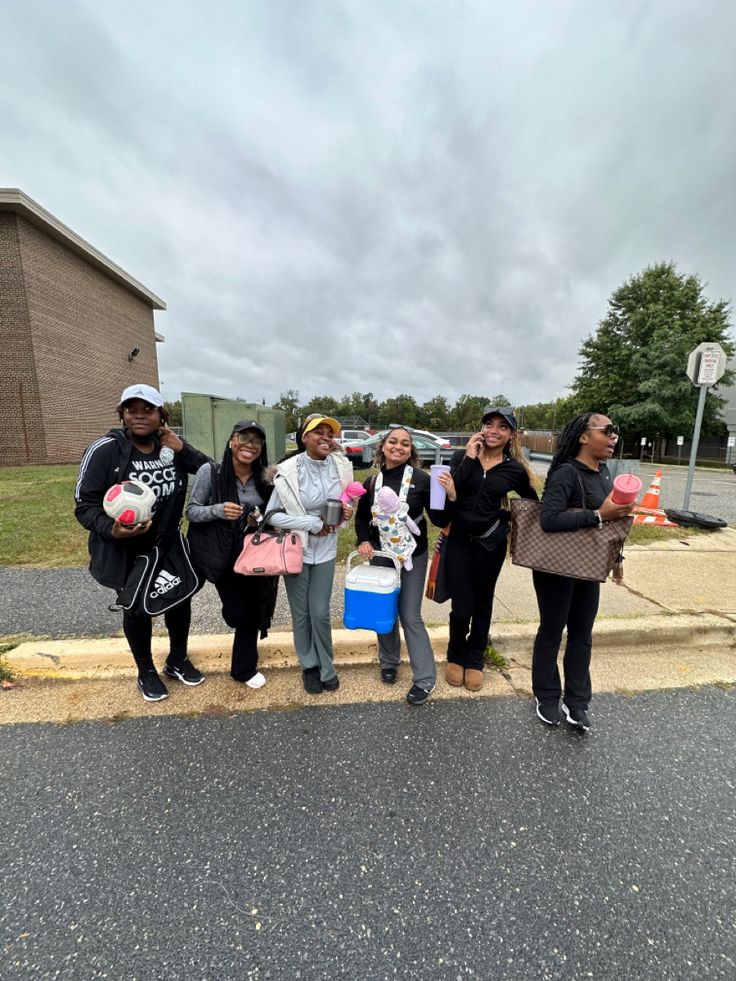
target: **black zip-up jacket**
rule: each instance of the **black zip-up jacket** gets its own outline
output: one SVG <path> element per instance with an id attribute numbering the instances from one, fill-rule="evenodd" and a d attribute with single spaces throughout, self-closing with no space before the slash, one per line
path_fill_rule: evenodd
<path id="1" fill-rule="evenodd" d="M 122 588 L 126 577 L 130 557 L 149 550 L 155 543 L 158 529 L 165 524 L 167 534 L 176 532 L 181 518 L 186 497 L 187 477 L 210 459 L 185 441 L 181 451 L 175 454 L 171 466 L 175 468 L 176 487 L 173 493 L 160 499 L 154 512 L 152 530 L 145 535 L 125 540 L 112 538 L 113 521 L 104 511 L 102 503 L 104 495 L 111 486 L 126 479 L 133 445 L 123 429 L 111 429 L 106 435 L 90 444 L 83 456 L 75 490 L 75 517 L 89 531 L 90 573 L 101 585 L 118 590 Z M 161 446 L 157 436 L 153 457 Z"/>
<path id="2" fill-rule="evenodd" d="M 450 462 L 451 471 L 457 492 L 457 502 L 448 502 L 447 509 L 452 518 L 453 534 L 463 533 L 475 537 L 483 535 L 496 520 L 500 519 L 505 524 L 510 523 L 510 512 L 502 508 L 502 499 L 508 492 L 514 491 L 522 498 L 538 500 L 537 492 L 531 485 L 527 472 L 520 463 L 507 454 L 501 463 L 485 471 L 478 458 L 470 459 L 463 448 L 455 452 Z"/>
<path id="3" fill-rule="evenodd" d="M 549 532 L 574 530 L 578 528 L 596 526 L 599 522 L 594 511 L 599 508 L 605 499 L 612 492 L 612 481 L 606 464 L 601 461 L 599 470 L 595 471 L 576 459 L 572 459 L 558 467 L 548 476 L 543 495 L 540 511 L 540 523 L 543 530 Z M 584 489 L 585 501 L 581 490 Z"/>

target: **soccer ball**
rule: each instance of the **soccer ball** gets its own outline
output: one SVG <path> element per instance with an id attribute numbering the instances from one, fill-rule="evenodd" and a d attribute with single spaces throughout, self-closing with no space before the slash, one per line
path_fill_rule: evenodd
<path id="1" fill-rule="evenodd" d="M 119 520 L 121 524 L 130 526 L 148 521 L 152 515 L 153 508 L 157 500 L 155 492 L 148 486 L 138 481 L 127 480 L 109 488 L 103 499 L 103 508 L 109 517 Z"/>

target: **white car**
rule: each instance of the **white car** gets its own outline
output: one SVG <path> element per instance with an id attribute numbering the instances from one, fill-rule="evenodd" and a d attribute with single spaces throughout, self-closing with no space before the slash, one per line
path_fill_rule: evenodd
<path id="1" fill-rule="evenodd" d="M 337 442 L 344 444 L 353 441 L 363 441 L 369 438 L 371 434 L 364 430 L 344 429 L 336 439 Z"/>

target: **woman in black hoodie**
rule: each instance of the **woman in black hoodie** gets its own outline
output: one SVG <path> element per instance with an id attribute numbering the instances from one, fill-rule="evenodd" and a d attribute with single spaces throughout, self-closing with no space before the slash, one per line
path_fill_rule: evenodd
<path id="1" fill-rule="evenodd" d="M 90 572 L 100 584 L 120 592 L 137 555 L 150 551 L 156 543 L 159 530 L 163 528 L 166 534 L 177 534 L 185 499 L 188 474 L 195 472 L 208 458 L 171 432 L 161 394 L 151 386 L 138 383 L 123 390 L 117 411 L 124 428 L 111 430 L 88 447 L 82 459 L 75 491 L 75 517 L 89 532 Z M 138 668 L 138 687 L 146 701 L 157 701 L 166 698 L 168 693 L 152 662 L 152 619 L 123 611 L 123 629 Z M 152 520 L 130 527 L 108 516 L 103 509 L 103 498 L 110 486 L 131 479 L 147 484 L 158 496 Z M 163 673 L 190 686 L 199 684 L 205 679 L 188 659 L 187 648 L 192 604 L 188 599 L 163 614 L 170 641 L 170 649 Z"/>
<path id="2" fill-rule="evenodd" d="M 518 439 L 516 418 L 511 407 L 490 405 L 484 410 L 480 431 L 471 436 L 464 450 L 456 451 L 451 460 L 451 474 L 441 475 L 439 479 L 447 491 L 451 529 L 446 545 L 446 569 L 447 583 L 452 600 L 447 657 L 446 678 L 449 684 L 476 692 L 482 688 L 485 653 L 488 646 L 495 587 L 506 556 L 506 541 L 510 518 L 506 496 L 513 491 L 522 497 L 537 500 L 537 494 L 532 484 L 533 475 Z"/>
<path id="3" fill-rule="evenodd" d="M 569 724 L 584 731 L 590 728 L 587 711 L 592 692 L 590 674 L 593 626 L 598 611 L 600 583 L 533 570 L 533 578 L 540 615 L 540 623 L 534 644 L 532 674 L 532 682 L 538 718 L 548 725 L 558 725 L 560 720 L 560 699 L 563 694 L 557 660 L 563 630 L 567 627 L 567 639 L 563 662 L 565 681 L 562 709 Z M 612 457 L 618 440 L 618 430 L 606 415 L 586 412 L 567 424 L 559 439 L 558 448 L 548 471 L 540 513 L 540 525 L 545 532 L 571 531 L 578 528 L 602 526 L 604 521 L 625 517 L 631 512 L 633 505 L 617 505 L 611 499 L 612 483 L 605 461 Z"/>

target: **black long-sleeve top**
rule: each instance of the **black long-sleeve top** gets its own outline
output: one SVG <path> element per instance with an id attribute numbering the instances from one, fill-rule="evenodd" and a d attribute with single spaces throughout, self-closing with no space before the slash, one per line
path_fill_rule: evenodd
<path id="1" fill-rule="evenodd" d="M 458 450 L 453 456 L 450 463 L 451 471 L 457 492 L 457 501 L 448 505 L 448 513 L 453 523 L 453 533 L 462 532 L 474 536 L 482 535 L 499 517 L 504 524 L 510 522 L 510 512 L 502 508 L 502 499 L 508 492 L 513 491 L 523 498 L 538 500 L 537 492 L 531 485 L 527 472 L 521 464 L 510 456 L 504 457 L 503 461 L 485 471 L 479 459 L 470 459 L 464 450 Z"/>
<path id="2" fill-rule="evenodd" d="M 574 530 L 581 527 L 591 527 L 598 524 L 598 519 L 594 512 L 612 491 L 612 482 L 606 463 L 600 463 L 599 470 L 593 470 L 575 458 L 555 469 L 548 477 L 543 494 L 540 512 L 540 523 L 543 530 L 549 532 Z M 581 486 L 581 480 L 585 494 L 584 502 Z"/>
<path id="3" fill-rule="evenodd" d="M 412 480 L 407 497 L 409 516 L 418 524 L 421 534 L 416 538 L 417 546 L 414 555 L 418 556 L 427 551 L 427 526 L 424 517 L 425 512 L 436 527 L 444 527 L 449 521 L 449 516 L 445 510 L 430 509 L 430 477 L 425 471 L 415 467 L 412 476 Z M 369 477 L 362 483 L 367 492 L 359 499 L 355 521 L 357 543 L 370 542 L 376 549 L 380 548 L 380 540 L 377 527 L 371 524 L 372 517 L 371 508 L 375 495 L 375 477 Z M 382 467 L 383 486 L 390 488 L 399 496 L 405 465 L 387 469 Z"/>

